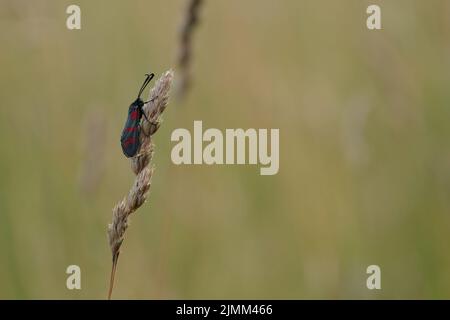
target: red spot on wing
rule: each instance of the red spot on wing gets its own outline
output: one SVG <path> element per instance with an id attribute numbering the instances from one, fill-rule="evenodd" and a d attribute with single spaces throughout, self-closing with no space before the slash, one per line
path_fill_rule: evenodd
<path id="1" fill-rule="evenodd" d="M 130 116 L 131 120 L 137 120 L 138 118 L 138 112 L 139 111 L 135 110 L 131 112 Z"/>
<path id="2" fill-rule="evenodd" d="M 130 127 L 126 128 L 127 133 L 128 132 L 132 132 L 137 130 L 139 128 L 137 127 Z"/>
<path id="3" fill-rule="evenodd" d="M 131 144 L 135 143 L 136 140 L 135 137 L 130 137 L 126 139 L 123 143 L 123 147 L 126 147 Z"/>

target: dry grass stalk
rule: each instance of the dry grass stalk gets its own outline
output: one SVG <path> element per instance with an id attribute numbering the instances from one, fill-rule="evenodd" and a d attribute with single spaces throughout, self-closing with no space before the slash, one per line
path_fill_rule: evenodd
<path id="1" fill-rule="evenodd" d="M 177 62 L 179 74 L 176 78 L 180 80 L 177 85 L 177 93 L 179 97 L 183 97 L 191 84 L 191 72 L 192 40 L 193 31 L 197 25 L 199 20 L 199 10 L 204 0 L 188 0 L 185 11 L 183 22 L 180 29 L 179 38 L 180 45 L 179 49 Z"/>
<path id="2" fill-rule="evenodd" d="M 145 133 L 150 133 L 147 137 L 141 130 L 141 148 L 137 155 L 131 158 L 131 166 L 133 171 L 136 175 L 136 179 L 127 196 L 116 205 L 113 210 L 112 223 L 108 225 L 108 233 L 109 243 L 112 254 L 112 266 L 108 298 L 111 298 L 114 283 L 115 273 L 121 246 L 124 240 L 125 233 L 129 224 L 129 216 L 141 206 L 146 201 L 151 185 L 151 178 L 153 174 L 154 168 L 149 168 L 148 166 L 152 159 L 154 147 L 152 140 L 152 136 L 159 128 L 161 121 L 161 116 L 167 105 L 171 86 L 173 78 L 173 71 L 170 70 L 163 74 L 158 80 L 150 92 L 149 97 L 150 102 L 144 105 L 143 109 L 150 123 L 147 122 L 144 116 L 141 124 Z"/>

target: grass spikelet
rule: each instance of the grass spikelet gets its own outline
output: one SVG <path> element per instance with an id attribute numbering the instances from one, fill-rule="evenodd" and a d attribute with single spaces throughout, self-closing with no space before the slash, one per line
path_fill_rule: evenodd
<path id="1" fill-rule="evenodd" d="M 131 159 L 131 168 L 136 176 L 135 180 L 127 196 L 117 203 L 113 210 L 112 221 L 108 226 L 108 235 L 109 243 L 112 254 L 112 267 L 108 295 L 108 299 L 111 298 L 120 250 L 125 237 L 125 233 L 129 225 L 129 219 L 130 215 L 143 205 L 147 198 L 151 185 L 151 179 L 154 171 L 153 167 L 148 167 L 152 159 L 154 148 L 152 137 L 157 131 L 161 123 L 161 116 L 167 105 L 169 97 L 169 93 L 173 78 L 173 71 L 169 70 L 160 77 L 150 92 L 149 97 L 149 102 L 143 106 L 143 110 L 150 122 L 147 122 L 144 116 L 141 123 L 142 129 L 140 136 L 141 142 L 141 146 L 138 154 Z M 151 133 L 147 136 L 142 132 Z"/>

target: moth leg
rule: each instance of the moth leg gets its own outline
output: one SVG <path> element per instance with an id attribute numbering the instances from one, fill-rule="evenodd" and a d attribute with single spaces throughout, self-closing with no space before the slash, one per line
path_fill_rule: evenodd
<path id="1" fill-rule="evenodd" d="M 151 122 L 148 118 L 143 109 L 141 109 L 141 111 L 143 115 L 147 122 L 151 123 Z"/>
<path id="2" fill-rule="evenodd" d="M 147 116 L 142 107 L 141 106 L 141 111 L 144 117 L 149 124 L 155 127 L 157 127 L 159 123 L 158 121 L 149 120 Z M 157 98 L 159 97 L 157 96 L 152 99 L 148 101 L 144 102 L 144 104 L 149 103 L 147 102 L 152 102 Z M 147 137 L 150 135 L 146 135 Z"/>
<path id="3" fill-rule="evenodd" d="M 146 104 L 150 102 L 152 102 L 159 97 L 157 96 L 148 101 L 144 102 L 144 104 Z"/>
<path id="4" fill-rule="evenodd" d="M 143 134 L 147 137 L 151 136 L 150 135 L 150 133 L 148 134 L 145 133 L 145 131 L 141 125 L 140 123 L 139 125 L 140 129 Z"/>
<path id="5" fill-rule="evenodd" d="M 149 137 L 151 134 L 151 126 L 153 126 L 157 128 L 159 123 L 158 121 L 150 121 L 144 112 L 142 112 L 143 115 L 146 120 L 150 125 L 149 133 L 147 134 L 143 128 L 143 127 L 140 122 L 139 126 L 140 128 L 140 129 L 146 137 Z M 155 129 L 153 132 L 156 131 Z"/>
<path id="6" fill-rule="evenodd" d="M 142 114 L 147 122 L 152 126 L 156 128 L 157 129 L 152 131 L 154 132 L 158 129 L 159 121 L 149 120 L 147 116 L 144 111 L 144 109 L 142 106 L 141 109 Z M 142 128 L 142 127 L 139 123 L 139 126 L 141 126 L 141 129 L 145 136 L 148 137 L 151 135 L 152 128 L 150 126 L 150 130 L 149 134 L 146 134 Z M 150 102 L 156 101 L 154 100 L 158 98 L 158 96 L 156 96 L 149 100 L 144 102 L 144 105 Z"/>
<path id="7" fill-rule="evenodd" d="M 144 111 L 142 106 L 141 105 L 140 109 L 143 115 L 147 121 L 148 122 L 152 124 L 154 124 L 153 122 L 149 120 L 145 112 Z M 152 102 L 157 98 L 159 97 L 157 96 L 152 99 L 148 101 L 144 102 L 144 105 L 150 102 Z"/>

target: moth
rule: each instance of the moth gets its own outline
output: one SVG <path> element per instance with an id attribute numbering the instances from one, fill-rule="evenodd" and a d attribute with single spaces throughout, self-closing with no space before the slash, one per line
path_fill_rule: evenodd
<path id="1" fill-rule="evenodd" d="M 141 98 L 142 93 L 146 87 L 150 82 L 155 75 L 151 73 L 145 75 L 146 77 L 140 89 L 136 100 L 129 106 L 128 113 L 124 128 L 122 132 L 121 139 L 121 144 L 123 152 L 126 157 L 134 157 L 138 152 L 140 148 L 141 143 L 140 139 L 141 125 L 141 119 L 143 115 L 147 121 L 150 122 L 145 114 L 143 110 L 143 106 L 150 101 L 144 102 Z"/>

